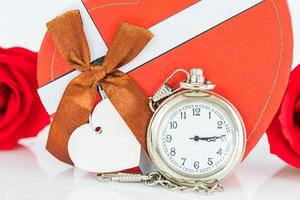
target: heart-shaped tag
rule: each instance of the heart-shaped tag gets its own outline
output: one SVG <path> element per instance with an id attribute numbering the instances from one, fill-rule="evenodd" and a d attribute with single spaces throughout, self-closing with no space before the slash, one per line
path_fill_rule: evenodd
<path id="1" fill-rule="evenodd" d="M 106 98 L 97 104 L 90 119 L 90 122 L 79 127 L 72 133 L 68 143 L 68 150 L 70 157 L 74 164 L 76 166 L 84 170 L 91 172 L 103 172 L 101 173 L 119 171 L 138 166 L 140 155 L 140 145 L 127 125 L 108 98 Z"/>

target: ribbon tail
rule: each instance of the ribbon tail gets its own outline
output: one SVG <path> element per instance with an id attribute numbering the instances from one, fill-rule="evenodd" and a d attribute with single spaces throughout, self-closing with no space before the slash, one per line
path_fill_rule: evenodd
<path id="1" fill-rule="evenodd" d="M 84 124 L 88 122 L 89 115 L 92 111 L 97 89 L 96 88 L 97 83 L 93 83 L 92 79 L 88 79 L 86 76 L 91 74 L 83 73 L 73 79 L 69 84 L 66 89 L 61 100 L 51 126 L 47 142 L 46 149 L 58 159 L 69 164 L 73 164 L 69 156 L 68 151 L 68 142 L 71 135 L 75 129 Z"/>
<path id="2" fill-rule="evenodd" d="M 105 91 L 108 97 L 117 110 L 120 114 L 123 119 L 127 124 L 145 151 L 147 152 L 146 137 L 147 127 L 153 113 L 151 111 L 148 104 L 148 98 L 142 90 L 128 75 L 124 73 L 119 71 L 115 71 L 112 75 L 101 81 L 101 85 Z"/>

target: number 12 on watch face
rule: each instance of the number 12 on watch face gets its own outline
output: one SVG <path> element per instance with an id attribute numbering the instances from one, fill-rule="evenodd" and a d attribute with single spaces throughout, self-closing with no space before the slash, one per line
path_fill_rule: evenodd
<path id="1" fill-rule="evenodd" d="M 159 149 L 164 160 L 171 168 L 183 174 L 202 175 L 213 173 L 223 168 L 227 163 L 233 150 L 234 138 L 231 121 L 228 116 L 225 110 L 218 106 L 218 105 L 203 101 L 197 101 L 193 102 L 184 102 L 174 107 L 168 111 L 160 123 L 159 132 Z"/>

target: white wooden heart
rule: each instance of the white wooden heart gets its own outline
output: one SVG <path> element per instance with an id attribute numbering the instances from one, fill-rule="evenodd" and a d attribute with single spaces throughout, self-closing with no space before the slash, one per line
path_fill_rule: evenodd
<path id="1" fill-rule="evenodd" d="M 108 98 L 106 98 L 99 103 L 95 107 L 91 117 L 90 122 L 79 127 L 72 133 L 68 143 L 68 150 L 70 157 L 74 164 L 77 167 L 90 172 L 103 172 L 101 173 L 119 171 L 138 166 L 140 157 L 140 145 L 127 125 Z"/>

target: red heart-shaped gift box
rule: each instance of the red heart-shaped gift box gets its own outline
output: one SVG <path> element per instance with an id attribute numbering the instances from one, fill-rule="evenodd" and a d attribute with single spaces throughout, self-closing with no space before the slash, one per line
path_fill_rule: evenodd
<path id="1" fill-rule="evenodd" d="M 113 0 L 84 0 L 80 5 L 91 22 L 95 23 L 97 33 L 103 44 L 109 46 L 120 23 L 124 21 L 154 30 L 155 40 L 156 32 L 163 43 L 174 38 L 181 39 L 168 47 L 164 46 L 164 51 L 159 52 L 159 47 L 155 49 L 158 53 L 137 66 L 134 70 L 130 70 L 129 74 L 150 97 L 166 78 L 177 68 L 190 69 L 196 67 L 203 68 L 207 78 L 216 84 L 216 92 L 222 95 L 235 105 L 243 117 L 247 132 L 247 141 L 246 156 L 256 144 L 268 126 L 280 104 L 287 82 L 292 61 L 293 41 L 290 15 L 286 0 L 244 1 L 233 1 L 225 0 L 221 1 L 175 0 L 131 0 L 124 2 L 117 2 Z M 40 90 L 54 81 L 69 74 L 72 69 L 65 63 L 56 50 L 52 40 L 47 33 L 39 53 L 38 68 L 38 78 Z M 196 34 L 191 32 L 198 28 L 202 30 Z M 44 102 L 45 106 L 50 106 L 51 102 Z M 41 97 L 49 99 L 52 94 L 48 93 L 48 97 Z M 199 17 L 191 17 L 197 13 Z M 244 5 L 243 9 L 236 9 Z M 52 88 L 54 93 L 57 88 Z M 86 17 L 82 21 L 86 23 Z M 91 41 L 95 43 L 100 41 Z"/>

